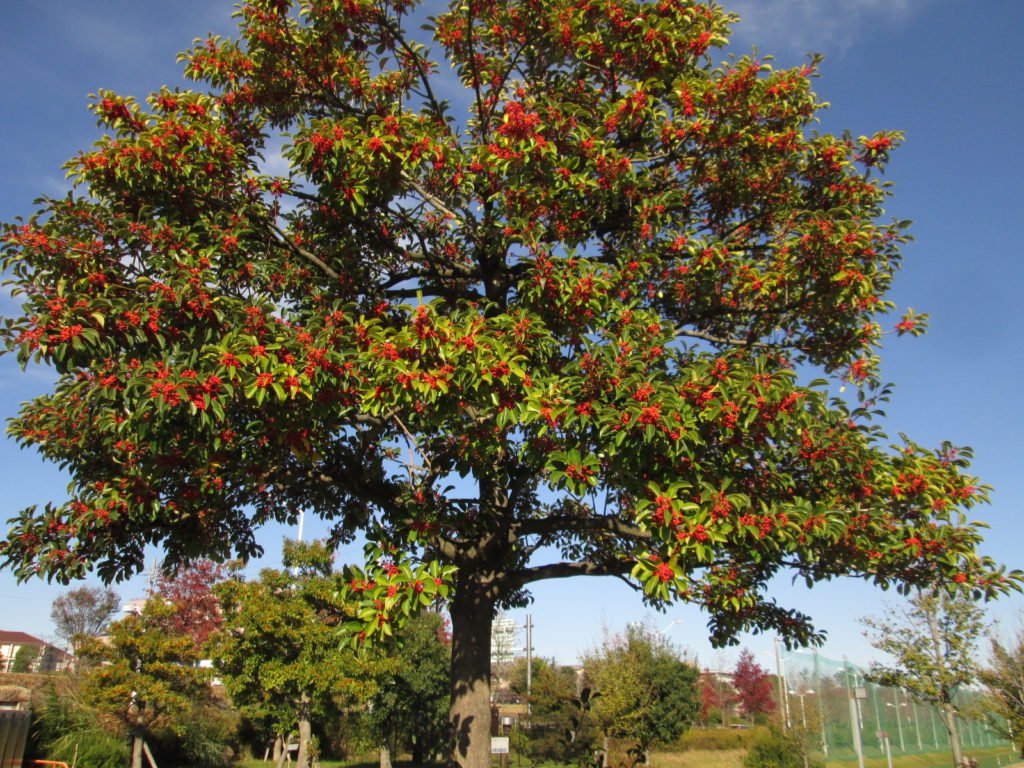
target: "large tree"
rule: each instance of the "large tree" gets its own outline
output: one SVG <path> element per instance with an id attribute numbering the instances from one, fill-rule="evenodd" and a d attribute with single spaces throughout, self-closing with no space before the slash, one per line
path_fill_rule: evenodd
<path id="1" fill-rule="evenodd" d="M 26 304 L 2 326 L 10 350 L 57 369 L 54 391 L 27 404 L 9 427 L 15 438 L 71 473 L 71 500 L 23 511 L 12 522 L 0 558 L 20 576 L 122 578 L 142 568 L 145 544 L 162 544 L 168 561 L 259 555 L 256 531 L 265 521 L 294 521 L 301 508 L 327 519 L 341 542 L 361 531 L 376 545 L 374 574 L 352 574 L 360 638 L 390 631 L 395 610 L 450 592 L 453 644 L 451 718 L 462 765 L 488 762 L 490 621 L 494 608 L 522 605 L 536 581 L 580 575 L 620 577 L 658 606 L 682 599 L 705 607 L 715 643 L 727 643 L 742 629 L 775 630 L 796 643 L 819 638 L 807 617 L 776 604 L 765 592 L 772 576 L 787 569 L 809 584 L 849 573 L 886 586 L 958 579 L 985 595 L 1006 587 L 1000 569 L 976 553 L 980 527 L 961 518 L 986 492 L 966 471 L 966 453 L 889 441 L 872 418 L 888 391 L 880 385 L 875 350 L 892 306 L 886 299 L 906 225 L 880 221 L 888 191 L 879 174 L 901 137 L 891 130 L 857 138 L 815 133 L 817 60 L 786 70 L 749 55 L 718 63 L 734 18 L 714 4 L 677 0 L 472 0 L 454 3 L 431 23 L 425 48 L 414 0 L 251 0 L 238 7 L 239 38 L 200 40 L 182 59 L 200 91 L 159 90 L 143 101 L 102 90 L 91 105 L 106 133 L 67 165 L 76 190 L 7 230 L 5 267 Z M 827 381 L 803 382 L 811 370 L 854 385 L 847 401 L 830 398 Z M 921 332 L 923 319 L 908 313 L 894 325 L 899 333 Z"/>
<path id="2" fill-rule="evenodd" d="M 954 766 L 961 766 L 963 758 L 959 738 L 957 719 L 962 713 L 956 697 L 960 690 L 974 681 L 977 675 L 974 651 L 984 629 L 982 608 L 966 592 L 937 588 L 918 592 L 909 598 L 904 606 L 890 608 L 884 616 L 861 618 L 872 645 L 889 656 L 888 661 L 872 663 L 868 678 L 883 685 L 901 687 L 916 701 L 932 705 L 940 712 L 949 736 Z"/>

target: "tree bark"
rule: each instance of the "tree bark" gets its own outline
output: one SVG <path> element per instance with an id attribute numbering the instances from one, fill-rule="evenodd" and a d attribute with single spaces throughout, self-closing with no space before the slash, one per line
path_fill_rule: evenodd
<path id="1" fill-rule="evenodd" d="M 296 768 L 308 768 L 309 762 L 309 743 L 311 736 L 311 730 L 310 711 L 311 705 L 309 695 L 303 691 L 300 699 L 298 713 L 298 722 L 299 744 L 298 753 L 296 761 Z"/>
<path id="2" fill-rule="evenodd" d="M 952 706 L 947 704 L 942 707 L 943 719 L 949 735 L 950 743 L 953 756 L 954 766 L 960 767 L 963 762 L 963 756 L 959 738 L 959 733 L 956 721 L 956 714 L 955 710 Z"/>
<path id="3" fill-rule="evenodd" d="M 380 745 L 379 756 L 379 768 L 392 768 L 391 753 L 389 748 L 386 744 Z"/>
<path id="4" fill-rule="evenodd" d="M 143 737 L 140 731 L 136 731 L 133 736 L 132 751 L 132 768 L 142 768 L 143 764 Z"/>
<path id="5" fill-rule="evenodd" d="M 494 604 L 494 597 L 480 581 L 472 575 L 459 574 L 450 612 L 452 624 L 451 702 L 449 721 L 451 731 L 451 761 L 461 768 L 490 768 L 491 711 L 490 706 L 490 641 Z"/>

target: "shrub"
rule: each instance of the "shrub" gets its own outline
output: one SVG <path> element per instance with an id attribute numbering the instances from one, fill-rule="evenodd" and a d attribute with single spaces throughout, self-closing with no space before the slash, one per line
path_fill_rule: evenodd
<path id="1" fill-rule="evenodd" d="M 755 739 L 743 761 L 744 768 L 802 768 L 806 765 L 812 768 L 818 768 L 822 765 L 819 761 L 809 760 L 805 761 L 805 755 L 801 743 L 797 740 L 776 731 L 768 731 Z"/>
<path id="2" fill-rule="evenodd" d="M 83 706 L 74 695 L 59 696 L 52 686 L 47 693 L 44 705 L 38 710 L 33 737 L 36 750 L 46 759 L 72 763 L 78 768 L 122 768 L 129 760 L 128 745 L 123 737 L 104 728 L 92 712 Z"/>
<path id="3" fill-rule="evenodd" d="M 682 735 L 675 745 L 678 750 L 721 750 L 748 749 L 754 741 L 767 735 L 769 729 L 762 727 L 737 729 L 733 728 L 690 729 Z"/>

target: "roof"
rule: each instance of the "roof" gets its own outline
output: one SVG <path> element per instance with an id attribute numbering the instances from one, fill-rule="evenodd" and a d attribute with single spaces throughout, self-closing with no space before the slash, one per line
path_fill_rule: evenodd
<path id="1" fill-rule="evenodd" d="M 10 631 L 0 630 L 0 644 L 27 645 L 49 645 L 46 642 L 24 632 L 16 631 Z"/>

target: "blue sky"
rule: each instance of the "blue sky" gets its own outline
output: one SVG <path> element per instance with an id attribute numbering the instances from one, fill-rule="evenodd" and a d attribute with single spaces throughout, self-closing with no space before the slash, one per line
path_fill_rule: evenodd
<path id="1" fill-rule="evenodd" d="M 891 435 L 901 431 L 927 446 L 945 439 L 976 448 L 975 473 L 995 488 L 991 503 L 974 514 L 991 525 L 984 551 L 1012 567 L 1024 567 L 1020 544 L 1024 540 L 1021 382 L 1024 371 L 1024 240 L 1018 230 L 1024 220 L 1024 148 L 1024 74 L 1018 54 L 1024 23 L 1024 2 L 1013 0 L 743 0 L 725 6 L 744 15 L 733 39 L 737 50 L 774 54 L 780 66 L 800 63 L 808 50 L 827 55 L 816 90 L 832 104 L 820 129 L 867 134 L 884 128 L 907 131 L 907 144 L 895 153 L 887 177 L 897 183 L 889 214 L 916 222 L 891 298 L 900 306 L 932 314 L 932 330 L 924 338 L 889 340 L 883 353 L 885 378 L 897 384 L 887 423 Z M 177 84 L 180 70 L 174 55 L 208 32 L 231 33 L 230 5 L 216 0 L 52 0 L 46 3 L 9 3 L 0 33 L 0 81 L 5 117 L 0 127 L 0 221 L 31 213 L 33 197 L 66 189 L 60 164 L 99 136 L 86 107 L 88 94 L 104 87 L 141 98 L 164 83 Z M 636 596 L 616 580 L 577 579 L 538 585 L 532 609 L 535 653 L 568 662 L 600 641 L 603 628 L 614 631 L 648 616 Z M 830 635 L 822 654 L 864 664 L 876 656 L 854 620 L 898 599 L 855 582 L 840 582 L 807 590 L 778 584 L 779 602 L 809 612 Z M 66 479 L 8 439 L 0 439 L 0 518 L 5 519 L 26 505 L 62 499 Z M 18 585 L 7 572 L 0 572 L 0 628 L 50 637 L 49 605 L 65 588 L 38 582 Z M 705 618 L 693 608 L 679 607 L 651 622 L 708 666 L 731 666 L 736 650 L 713 651 L 705 641 Z M 49 374 L 43 370 L 20 371 L 11 357 L 0 357 L 0 417 L 13 416 L 20 402 L 46 391 Z M 1024 599 L 1016 595 L 991 605 L 991 615 L 1013 627 L 1019 620 Z M 264 534 L 268 565 L 276 566 L 277 543 L 286 531 L 275 527 Z M 743 641 L 768 665 L 771 637 L 746 637 Z M 116 588 L 125 599 L 141 595 L 145 583 L 139 578 Z M 0 295 L 0 314 L 14 312 L 6 293 Z M 307 536 L 317 534 L 317 524 L 307 520 Z"/>

